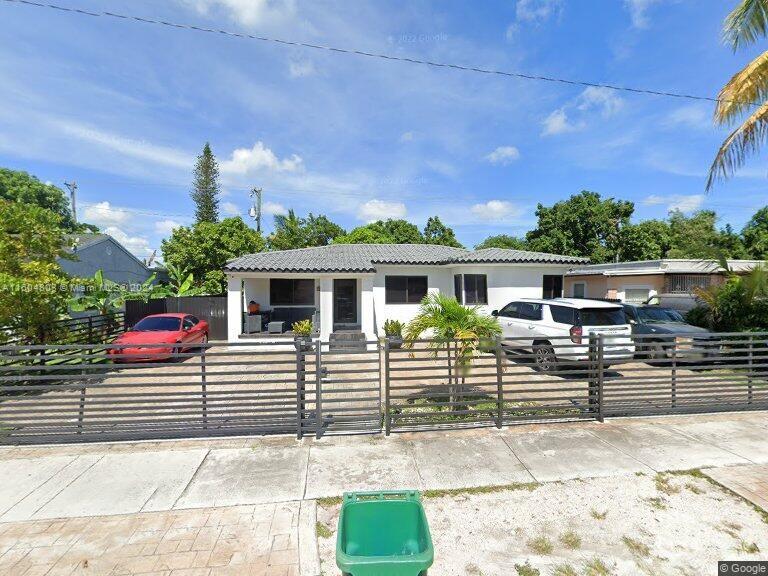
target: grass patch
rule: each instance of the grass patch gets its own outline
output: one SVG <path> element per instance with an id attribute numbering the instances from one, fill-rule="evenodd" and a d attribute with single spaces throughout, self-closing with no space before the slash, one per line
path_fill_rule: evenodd
<path id="1" fill-rule="evenodd" d="M 335 497 L 325 497 L 317 499 L 317 504 L 322 507 L 326 509 L 336 506 L 341 504 L 343 500 L 342 497 L 337 496 Z"/>
<path id="2" fill-rule="evenodd" d="M 633 555 L 641 557 L 648 557 L 650 554 L 650 550 L 648 546 L 638 540 L 631 537 L 624 535 L 621 540 L 624 544 L 629 550 Z"/>
<path id="3" fill-rule="evenodd" d="M 604 520 L 606 519 L 608 514 L 608 510 L 600 511 L 599 511 L 594 508 L 590 510 L 590 514 L 594 519 L 599 520 Z"/>
<path id="4" fill-rule="evenodd" d="M 665 494 L 670 495 L 676 494 L 680 492 L 680 488 L 671 484 L 670 482 L 670 478 L 666 475 L 660 473 L 655 476 L 654 480 L 655 484 L 657 490 Z"/>
<path id="5" fill-rule="evenodd" d="M 579 576 L 575 568 L 568 564 L 561 564 L 555 566 L 552 573 L 553 576 Z"/>
<path id="6" fill-rule="evenodd" d="M 699 494 L 701 494 L 705 491 L 692 483 L 689 482 L 685 484 L 685 488 L 689 490 L 691 492 L 698 495 Z"/>
<path id="7" fill-rule="evenodd" d="M 519 483 L 504 485 L 486 486 L 465 488 L 449 489 L 444 489 L 426 490 L 421 493 L 424 498 L 436 498 L 459 495 L 485 494 L 519 490 L 523 490 L 532 491 L 538 488 L 541 484 L 535 483 Z"/>
<path id="8" fill-rule="evenodd" d="M 752 542 L 748 543 L 745 541 L 741 540 L 737 549 L 737 551 L 749 554 L 756 554 L 760 552 L 760 550 L 756 543 Z"/>
<path id="9" fill-rule="evenodd" d="M 531 539 L 527 540 L 527 545 L 531 550 L 537 554 L 542 555 L 549 555 L 553 550 L 553 545 L 551 541 L 545 536 L 542 535 Z"/>
<path id="10" fill-rule="evenodd" d="M 666 502 L 663 498 L 659 497 L 655 497 L 651 498 L 648 498 L 647 501 L 653 508 L 660 510 L 665 510 L 667 507 Z"/>
<path id="11" fill-rule="evenodd" d="M 321 522 L 317 521 L 316 524 L 316 535 L 321 538 L 331 538 L 333 534 L 331 530 L 328 526 Z"/>
<path id="12" fill-rule="evenodd" d="M 584 567 L 584 576 L 612 576 L 612 569 L 601 559 L 596 557 L 586 563 Z"/>
<path id="13" fill-rule="evenodd" d="M 573 550 L 578 549 L 581 545 L 581 537 L 577 533 L 572 530 L 568 530 L 560 535 L 559 540 L 566 548 Z"/>
<path id="14" fill-rule="evenodd" d="M 768 524 L 768 512 L 729 488 L 704 473 L 699 469 L 691 469 L 689 470 L 670 472 L 670 474 L 677 475 L 686 475 L 705 480 L 714 486 L 724 491 L 743 502 L 753 509 L 761 518 L 764 523 Z"/>
<path id="15" fill-rule="evenodd" d="M 540 572 L 537 568 L 532 567 L 528 561 L 526 561 L 525 564 L 515 564 L 514 566 L 518 576 L 540 576 Z"/>

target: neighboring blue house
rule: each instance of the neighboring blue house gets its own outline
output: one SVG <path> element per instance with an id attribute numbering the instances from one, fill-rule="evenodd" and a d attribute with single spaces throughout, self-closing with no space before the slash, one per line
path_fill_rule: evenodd
<path id="1" fill-rule="evenodd" d="M 83 233 L 65 235 L 65 250 L 74 256 L 76 260 L 59 259 L 58 263 L 69 276 L 91 278 L 100 268 L 103 272 L 104 277 L 116 283 L 126 285 L 143 283 L 154 273 L 158 273 L 158 280 L 166 279 L 165 270 L 156 270 L 149 267 L 108 234 L 98 233 Z"/>

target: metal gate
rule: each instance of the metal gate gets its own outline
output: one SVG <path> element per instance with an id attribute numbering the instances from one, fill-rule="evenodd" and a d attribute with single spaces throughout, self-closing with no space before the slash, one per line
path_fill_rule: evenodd
<path id="1" fill-rule="evenodd" d="M 299 420 L 298 435 L 315 434 L 318 438 L 327 433 L 381 432 L 382 427 L 381 396 L 381 347 L 378 341 L 362 342 L 315 342 L 302 344 L 297 351 L 297 396 L 300 407 L 298 413 Z"/>

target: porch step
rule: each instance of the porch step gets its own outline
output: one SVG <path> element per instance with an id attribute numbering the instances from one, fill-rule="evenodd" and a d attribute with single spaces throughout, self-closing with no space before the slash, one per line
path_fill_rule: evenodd
<path id="1" fill-rule="evenodd" d="M 339 330 L 331 333 L 329 337 L 329 350 L 354 349 L 365 349 L 366 336 L 362 331 L 356 330 Z"/>

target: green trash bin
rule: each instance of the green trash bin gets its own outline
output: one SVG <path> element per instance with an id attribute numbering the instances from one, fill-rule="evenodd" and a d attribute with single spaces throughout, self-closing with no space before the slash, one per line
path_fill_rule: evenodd
<path id="1" fill-rule="evenodd" d="M 344 494 L 338 525 L 336 551 L 336 561 L 344 576 L 427 576 L 427 569 L 433 564 L 434 552 L 428 524 L 419 493 L 415 491 L 386 491 L 382 492 L 357 492 Z"/>

